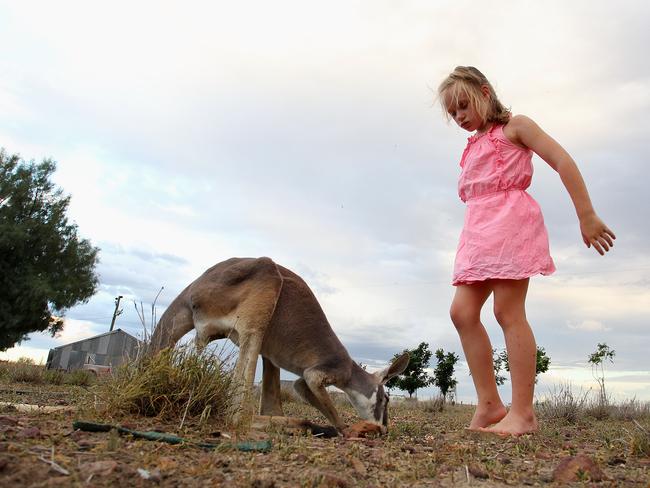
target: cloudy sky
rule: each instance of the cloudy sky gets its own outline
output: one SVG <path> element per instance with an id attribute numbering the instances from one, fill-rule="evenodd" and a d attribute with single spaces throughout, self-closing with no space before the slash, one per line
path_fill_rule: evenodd
<path id="1" fill-rule="evenodd" d="M 436 85 L 457 65 L 476 65 L 491 79 L 503 103 L 533 118 L 574 156 L 586 180 L 597 211 L 618 236 L 613 252 L 603 257 L 583 246 L 573 207 L 557 175 L 537 157 L 531 192 L 543 208 L 558 271 L 554 276 L 532 278 L 527 311 L 538 341 L 551 358 L 551 369 L 539 381 L 540 396 L 569 381 L 577 389 L 595 387 L 586 358 L 603 341 L 616 351 L 615 363 L 608 366 L 608 386 L 617 399 L 650 399 L 650 254 L 648 152 L 650 93 L 650 64 L 647 59 L 649 4 L 643 1 L 613 2 L 343 1 L 278 1 L 270 2 L 0 2 L 0 146 L 29 160 L 50 157 L 59 163 L 54 179 L 72 198 L 69 213 L 83 235 L 100 248 L 100 290 L 88 303 L 68 310 L 65 331 L 56 339 L 40 333 L 0 356 L 45 358 L 49 348 L 108 331 L 116 295 L 124 295 L 117 326 L 137 336 L 142 331 L 132 302 L 149 305 L 162 285 L 158 314 L 190 282 L 215 263 L 233 256 L 268 256 L 302 275 L 317 295 L 333 327 L 355 359 L 376 369 L 396 353 L 424 342 L 461 354 L 460 344 L 447 312 L 454 290 L 449 281 L 464 208 L 455 191 L 460 157 L 468 134 L 443 120 L 434 98 Z M 458 365 L 459 397 L 469 402 L 475 397 L 465 363 Z M 483 317 L 496 348 L 505 346 L 488 304 Z M 502 392 L 509 401 L 509 385 Z"/>

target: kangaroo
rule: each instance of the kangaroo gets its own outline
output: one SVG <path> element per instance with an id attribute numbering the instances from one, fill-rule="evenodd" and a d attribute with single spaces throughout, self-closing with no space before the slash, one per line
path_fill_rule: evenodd
<path id="1" fill-rule="evenodd" d="M 292 385 L 300 397 L 320 411 L 340 433 L 345 427 L 326 389 L 331 384 L 344 391 L 360 417 L 385 429 L 388 425 L 388 396 L 382 386 L 391 378 L 402 373 L 408 365 L 409 356 L 406 352 L 381 372 L 368 373 L 353 360 L 332 329 L 322 309 L 310 288 L 298 275 L 265 257 L 257 258 L 232 258 L 217 264 L 206 271 L 179 294 L 162 315 L 151 337 L 152 348 L 155 352 L 167 347 L 173 347 L 180 338 L 192 329 L 196 330 L 196 344 L 199 350 L 215 339 L 228 338 L 239 347 L 239 355 L 235 365 L 234 378 L 243 386 L 235 401 L 238 411 L 243 412 L 249 401 L 253 386 L 258 355 L 263 357 L 262 385 L 259 411 L 261 415 L 283 416 L 280 395 L 280 368 L 300 376 Z"/>

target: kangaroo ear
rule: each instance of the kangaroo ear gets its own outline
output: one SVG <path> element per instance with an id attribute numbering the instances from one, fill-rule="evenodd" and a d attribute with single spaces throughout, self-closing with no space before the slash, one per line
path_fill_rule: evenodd
<path id="1" fill-rule="evenodd" d="M 392 378 L 402 373 L 407 367 L 409 363 L 410 357 L 409 353 L 406 352 L 398 358 L 389 366 L 383 370 L 375 373 L 379 380 L 381 384 L 384 384 Z"/>

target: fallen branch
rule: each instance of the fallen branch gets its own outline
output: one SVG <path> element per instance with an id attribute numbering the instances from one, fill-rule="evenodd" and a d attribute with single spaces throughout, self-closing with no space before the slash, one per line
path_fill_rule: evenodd
<path id="1" fill-rule="evenodd" d="M 48 464 L 56 471 L 64 475 L 69 475 L 70 473 L 64 468 L 52 460 L 47 459 L 41 456 L 38 456 L 38 459 Z"/>
<path id="2" fill-rule="evenodd" d="M 61 411 L 72 411 L 76 408 L 72 406 L 45 406 L 28 404 L 20 403 L 4 402 L 0 402 L 0 407 L 11 407 L 15 409 L 20 412 L 30 412 L 49 413 Z"/>

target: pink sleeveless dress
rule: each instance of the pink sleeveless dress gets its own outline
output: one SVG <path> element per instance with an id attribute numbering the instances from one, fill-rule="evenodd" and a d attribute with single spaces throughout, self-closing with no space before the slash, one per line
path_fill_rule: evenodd
<path id="1" fill-rule="evenodd" d="M 453 274 L 453 285 L 469 284 L 490 279 L 523 279 L 538 274 L 549 275 L 556 270 L 549 252 L 548 235 L 539 205 L 525 190 L 530 186 L 533 172 L 532 151 L 519 147 L 508 140 L 503 133 L 503 125 L 494 125 L 487 133 L 469 137 L 460 164 L 462 171 L 459 179 L 458 190 L 461 200 L 467 204 L 463 228 L 458 245 Z"/>

